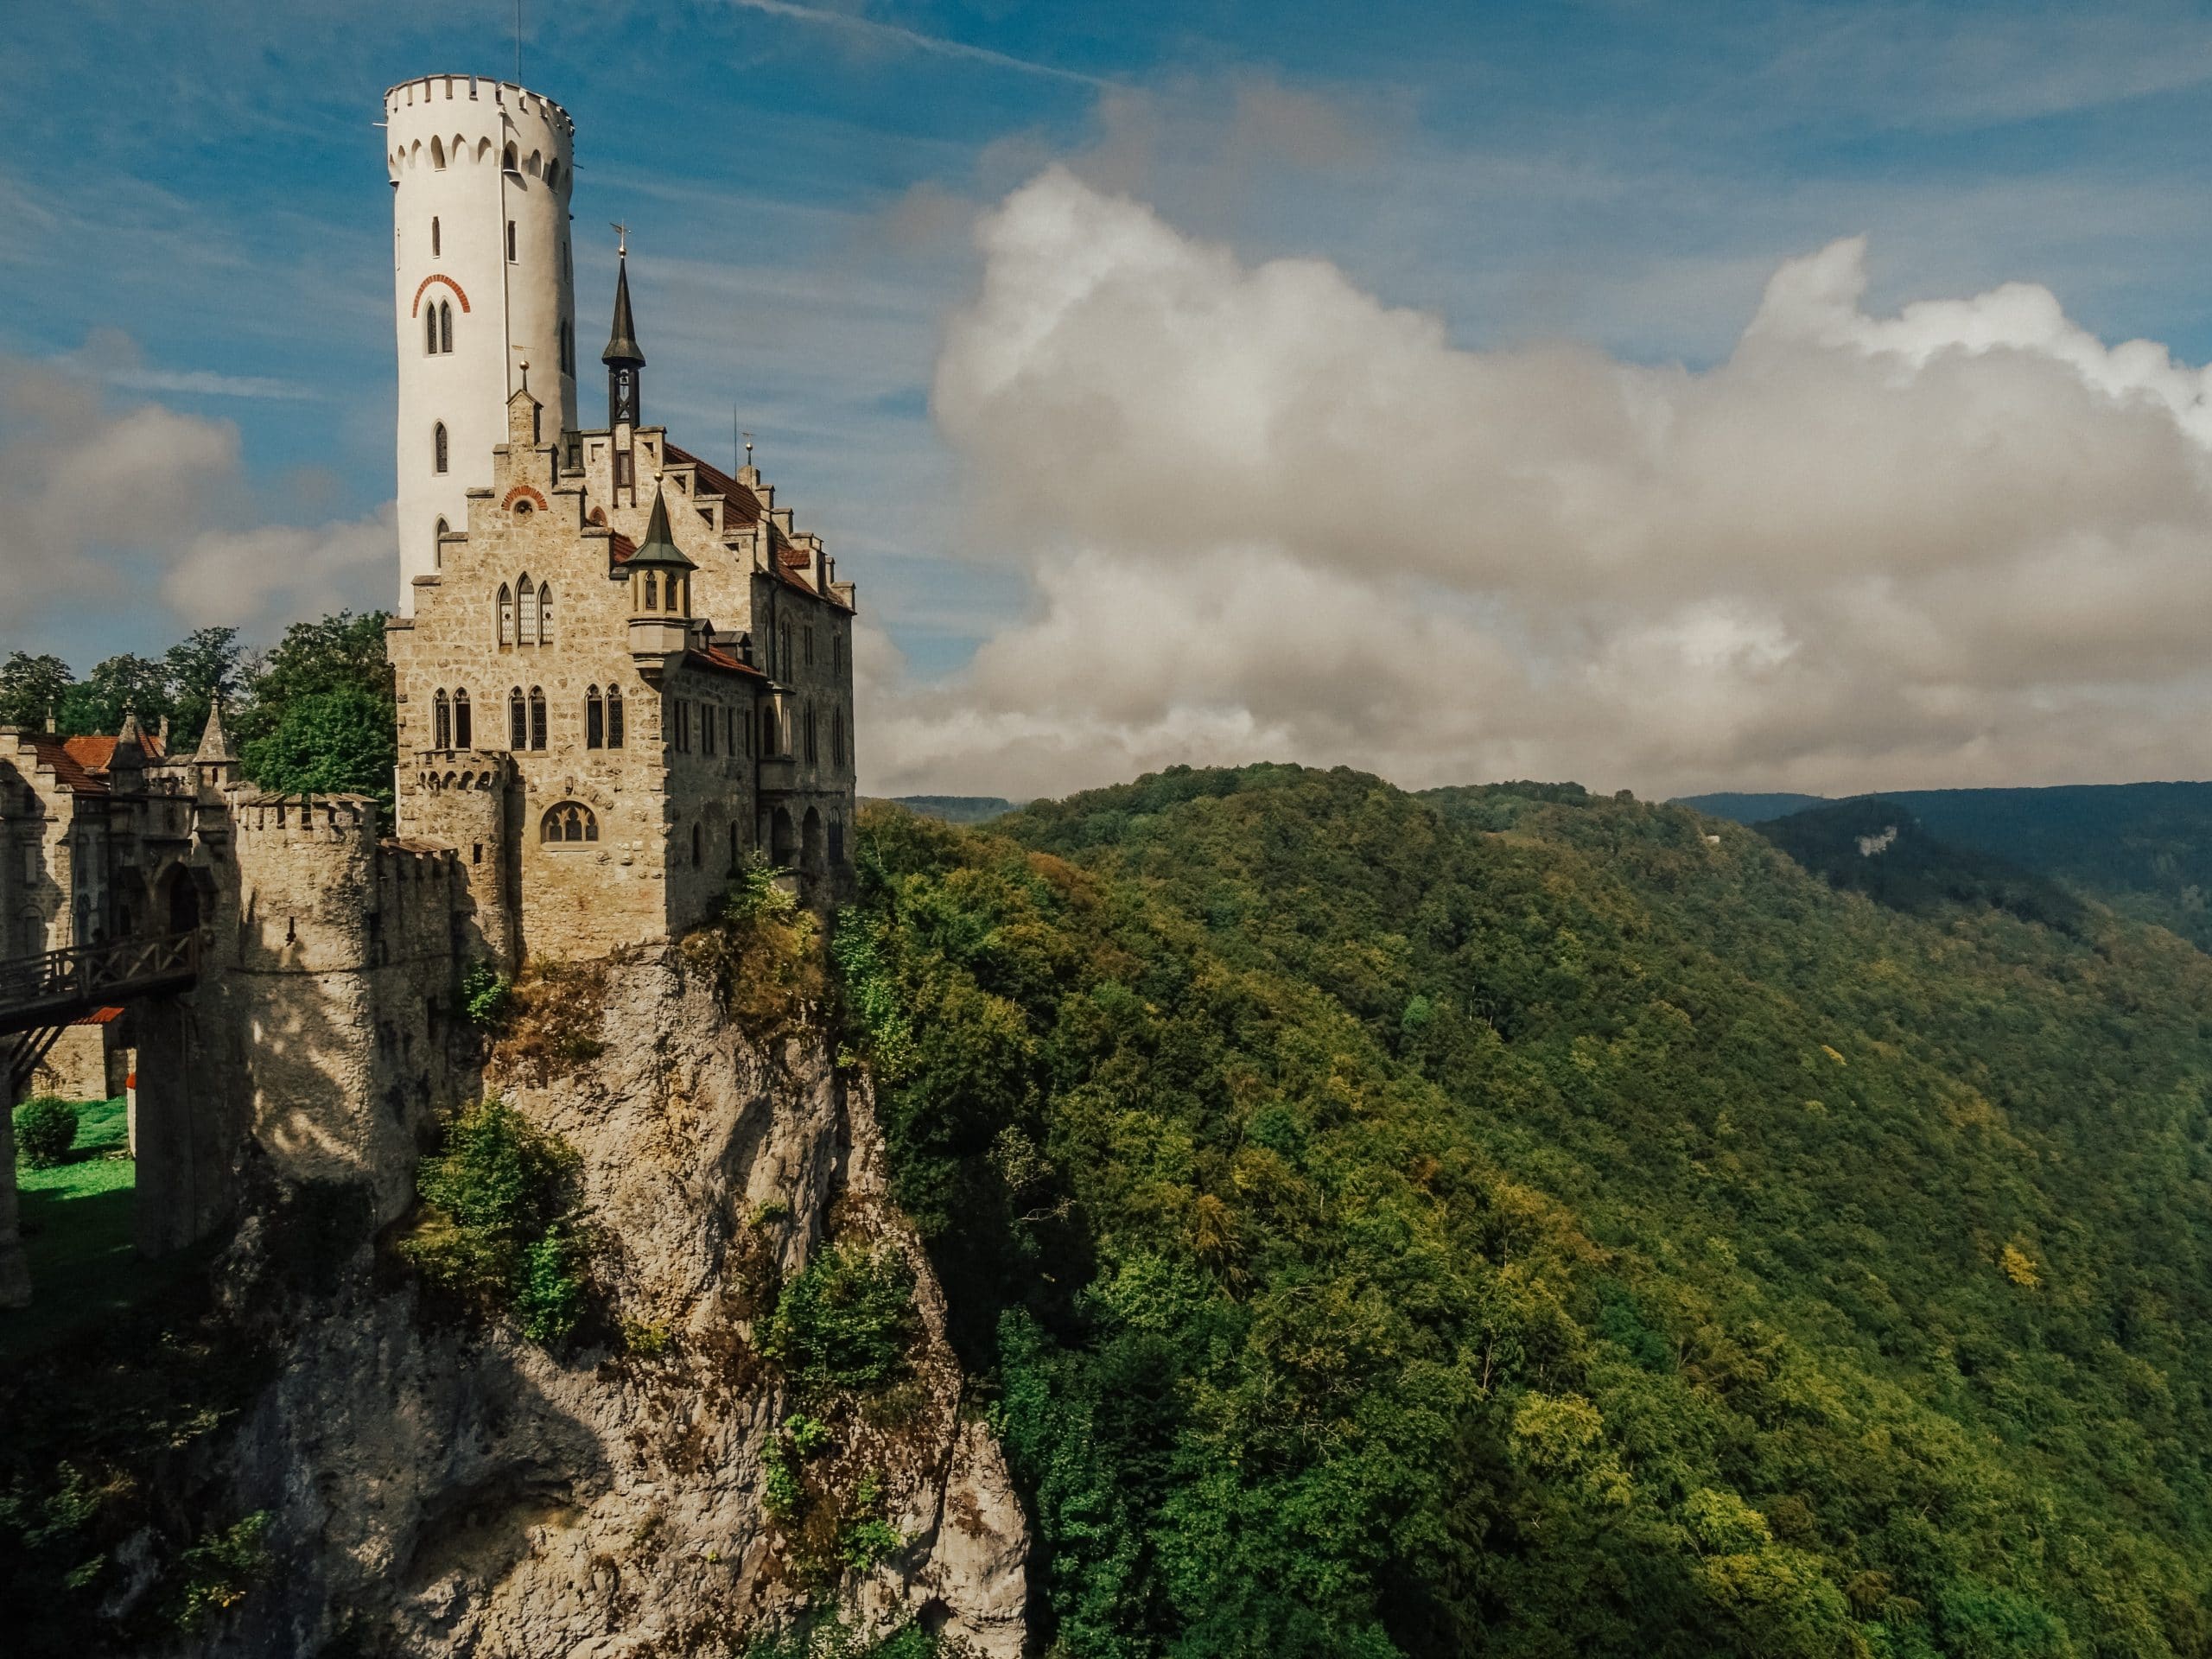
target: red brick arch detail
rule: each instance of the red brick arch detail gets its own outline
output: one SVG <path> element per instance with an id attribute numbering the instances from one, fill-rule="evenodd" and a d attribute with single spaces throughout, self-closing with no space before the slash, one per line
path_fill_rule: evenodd
<path id="1" fill-rule="evenodd" d="M 456 281 L 442 274 L 434 273 L 423 278 L 419 285 L 410 311 L 410 315 L 419 315 L 420 304 L 423 293 L 433 284 L 442 284 L 450 289 L 458 296 L 465 315 L 470 312 L 471 305 L 466 292 Z"/>
<path id="2" fill-rule="evenodd" d="M 511 510 L 519 499 L 529 499 L 537 511 L 549 511 L 548 499 L 534 486 L 525 484 L 517 486 L 511 489 L 502 502 L 502 510 Z"/>

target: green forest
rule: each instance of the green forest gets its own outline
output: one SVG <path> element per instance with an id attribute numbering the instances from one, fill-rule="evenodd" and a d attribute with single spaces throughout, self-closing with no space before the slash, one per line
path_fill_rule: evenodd
<path id="1" fill-rule="evenodd" d="M 2177 937 L 1996 871 L 1978 886 L 1946 852 L 1899 893 L 1840 891 L 1753 831 L 1678 808 L 1527 784 L 1408 794 L 1348 770 L 1170 771 L 963 829 L 876 807 L 861 839 L 863 894 L 834 940 L 849 1008 L 875 1068 L 899 1196 L 923 1229 L 1041 1535 L 1032 1577 L 1052 1652 L 1070 1656 L 2212 1656 L 2212 1217 L 2206 1060 L 2212 962 Z"/>

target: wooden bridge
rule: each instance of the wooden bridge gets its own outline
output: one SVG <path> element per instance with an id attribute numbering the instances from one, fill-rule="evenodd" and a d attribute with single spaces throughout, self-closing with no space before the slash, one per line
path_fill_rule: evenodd
<path id="1" fill-rule="evenodd" d="M 140 997 L 188 989 L 197 981 L 198 934 L 188 931 L 149 938 L 128 938 L 0 961 L 0 1062 L 15 1084 L 22 1085 L 49 1052 L 62 1030 L 86 1014 Z"/>

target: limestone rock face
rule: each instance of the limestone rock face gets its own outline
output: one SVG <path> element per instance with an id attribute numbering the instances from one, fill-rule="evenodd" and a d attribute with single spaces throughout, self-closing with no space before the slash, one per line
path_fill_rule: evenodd
<path id="1" fill-rule="evenodd" d="M 1024 1646 L 1026 1526 L 997 1444 L 968 1403 L 944 1332 L 944 1301 L 918 1243 L 887 1198 L 882 1147 L 864 1080 L 833 1066 L 817 1040 L 786 1039 L 766 1053 L 730 1027 L 710 992 L 671 952 L 607 969 L 595 1058 L 573 1063 L 495 1058 L 485 1086 L 579 1148 L 608 1305 L 630 1330 L 556 1357 L 513 1328 L 427 1320 L 407 1275 L 366 1270 L 364 1248 L 336 1296 L 294 1303 L 282 1378 L 249 1415 L 233 1445 L 237 1503 L 271 1512 L 267 1539 L 277 1567 L 205 1650 L 308 1654 L 342 1635 L 357 1651 L 472 1656 L 670 1656 L 741 1651 L 745 1639 L 833 1605 L 878 1630 L 915 1618 L 986 1654 L 1013 1658 Z M 843 1488 L 815 1505 L 831 1518 L 871 1514 L 897 1534 L 869 1567 L 824 1567 L 822 1535 L 763 1509 L 765 1459 L 796 1401 L 753 1340 L 779 1282 L 831 1236 L 902 1252 L 915 1271 L 921 1331 L 910 1375 L 883 1400 L 857 1409 L 810 1402 L 834 1437 L 809 1478 Z M 243 1281 L 273 1239 L 251 1221 L 234 1251 Z"/>

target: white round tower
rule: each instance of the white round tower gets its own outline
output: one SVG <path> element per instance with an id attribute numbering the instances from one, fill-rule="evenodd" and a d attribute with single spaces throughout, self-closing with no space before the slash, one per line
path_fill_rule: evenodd
<path id="1" fill-rule="evenodd" d="M 439 569 L 438 530 L 466 528 L 466 492 L 491 484 L 493 448 L 507 439 L 506 398 L 524 382 L 548 410 L 547 433 L 576 427 L 575 317 L 569 209 L 573 164 L 573 121 L 558 105 L 514 84 L 468 75 L 432 75 L 398 84 L 385 95 L 388 170 L 393 188 L 397 402 L 397 500 L 401 614 L 413 613 L 413 579 Z"/>

